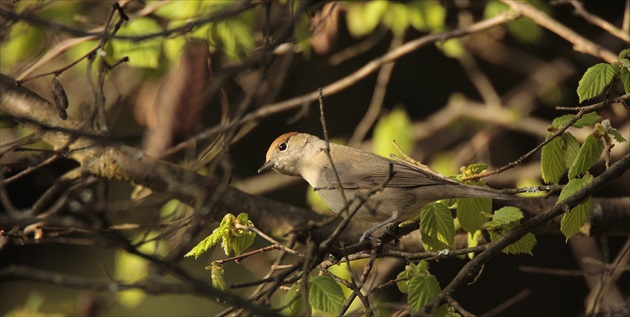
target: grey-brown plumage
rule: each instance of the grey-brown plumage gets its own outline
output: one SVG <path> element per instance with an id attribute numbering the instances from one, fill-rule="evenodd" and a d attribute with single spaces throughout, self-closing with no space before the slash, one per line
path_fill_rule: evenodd
<path id="1" fill-rule="evenodd" d="M 424 205 L 437 200 L 449 198 L 482 197 L 505 199 L 511 197 L 491 188 L 465 185 L 404 161 L 394 160 L 343 145 L 330 144 L 330 153 L 339 177 L 350 211 L 359 208 L 353 219 L 380 223 L 375 229 L 393 221 L 409 218 Z M 339 189 L 339 184 L 325 151 L 326 143 L 317 137 L 303 133 L 292 132 L 281 135 L 273 142 L 266 155 L 266 163 L 260 168 L 259 172 L 272 169 L 282 174 L 302 177 L 316 190 L 324 202 L 336 213 L 342 212 L 346 203 Z"/>

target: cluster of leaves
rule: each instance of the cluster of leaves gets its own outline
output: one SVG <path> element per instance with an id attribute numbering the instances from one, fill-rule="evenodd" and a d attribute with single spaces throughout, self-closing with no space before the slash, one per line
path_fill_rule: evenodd
<path id="1" fill-rule="evenodd" d="M 218 48 L 231 59 L 236 60 L 245 54 L 253 50 L 255 43 L 253 32 L 255 17 L 253 10 L 248 10 L 236 16 L 211 23 L 204 24 L 187 34 L 187 37 L 208 40 L 212 52 Z M 111 45 L 111 55 L 113 60 L 117 60 L 125 56 L 129 57 L 130 65 L 138 67 L 158 68 L 160 56 L 163 51 L 165 57 L 172 61 L 178 59 L 181 49 L 186 45 L 186 37 L 177 36 L 164 40 L 160 37 L 139 42 L 127 41 L 113 41 Z M 154 15 L 167 21 L 165 25 L 166 29 L 171 29 L 182 26 L 199 17 L 206 16 L 231 3 L 229 2 L 197 1 L 171 2 L 166 4 L 155 11 Z M 119 30 L 118 35 L 135 36 L 159 33 L 165 29 L 153 18 L 144 17 L 130 20 Z"/>
<path id="2" fill-rule="evenodd" d="M 228 255 L 232 252 L 236 255 L 241 254 L 243 250 L 252 245 L 256 234 L 242 227 L 252 227 L 253 225 L 252 221 L 248 219 L 248 215 L 244 213 L 241 213 L 236 217 L 230 213 L 226 214 L 221 222 L 219 227 L 214 230 L 212 234 L 207 237 L 189 251 L 185 256 L 186 257 L 194 256 L 196 259 L 220 241 L 226 255 Z"/>
<path id="3" fill-rule="evenodd" d="M 477 246 L 477 237 L 481 237 L 482 229 L 487 231 L 492 241 L 497 240 L 519 224 L 524 215 L 517 207 L 504 207 L 492 213 L 492 200 L 488 198 L 476 198 L 462 198 L 445 200 L 432 203 L 425 206 L 420 210 L 420 230 L 424 247 L 428 250 L 440 250 L 449 249 L 453 246 L 457 223 L 464 230 L 468 232 L 472 238 L 469 242 L 470 246 Z M 534 234 L 528 234 L 520 240 L 505 248 L 503 252 L 510 254 L 526 253 L 531 254 L 536 241 Z M 463 179 L 484 172 L 488 166 L 484 164 L 475 164 L 461 168 L 461 173 L 454 178 L 469 185 L 484 186 L 483 182 L 478 180 L 472 181 L 463 181 Z M 454 218 L 450 207 L 456 207 L 457 219 Z"/>
<path id="4" fill-rule="evenodd" d="M 205 238 L 188 252 L 184 257 L 189 257 L 194 256 L 196 260 L 200 255 L 206 252 L 221 240 L 221 246 L 228 257 L 232 252 L 236 255 L 240 255 L 242 252 L 253 244 L 256 234 L 245 228 L 255 226 L 246 213 L 241 213 L 235 217 L 232 213 L 227 213 L 221 222 L 219 227 L 214 230 L 211 235 Z M 211 280 L 214 288 L 223 290 L 227 289 L 224 277 L 224 271 L 221 264 L 214 262 L 204 269 L 211 271 Z"/>
<path id="5" fill-rule="evenodd" d="M 429 31 L 436 32 L 443 29 L 446 12 L 445 8 L 437 1 L 412 1 L 403 3 L 384 1 L 379 1 L 348 3 L 347 25 L 349 31 L 353 36 L 358 37 L 364 36 L 373 32 L 375 28 L 381 24 L 390 29 L 395 36 L 402 36 L 407 28 L 411 27 L 420 31 Z"/>
<path id="6" fill-rule="evenodd" d="M 587 172 L 600 158 L 605 148 L 612 148 L 613 140 L 618 143 L 626 141 L 619 131 L 612 127 L 609 120 L 604 120 L 595 112 L 591 112 L 579 117 L 572 115 L 565 115 L 554 119 L 548 129 L 549 131 L 547 138 L 549 142 L 542 148 L 541 163 L 541 169 L 543 180 L 547 183 L 558 184 L 566 172 L 568 182 L 561 192 L 558 203 L 564 199 L 582 188 L 594 178 Z M 630 93 L 630 49 L 625 49 L 619 55 L 619 62 L 611 64 L 605 63 L 597 64 L 587 70 L 580 81 L 577 90 L 580 102 L 594 98 L 604 94 L 607 88 L 611 86 L 614 80 L 621 80 L 626 93 Z M 579 232 L 589 219 L 590 211 L 590 197 L 568 212 L 564 214 L 561 223 L 561 229 L 567 240 Z M 576 128 L 590 127 L 593 131 L 582 144 L 569 132 L 565 131 L 559 135 L 555 136 L 559 130 L 563 129 L 570 125 Z"/>

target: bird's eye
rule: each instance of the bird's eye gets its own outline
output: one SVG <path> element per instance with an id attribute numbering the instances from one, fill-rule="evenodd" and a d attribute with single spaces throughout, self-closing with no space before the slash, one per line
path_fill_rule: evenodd
<path id="1" fill-rule="evenodd" d="M 285 151 L 287 148 L 287 144 L 288 143 L 284 142 L 280 144 L 279 143 L 278 149 L 281 151 Z"/>

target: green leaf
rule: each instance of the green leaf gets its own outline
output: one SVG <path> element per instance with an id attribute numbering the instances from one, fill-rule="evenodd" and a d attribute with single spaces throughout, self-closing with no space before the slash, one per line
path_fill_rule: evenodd
<path id="1" fill-rule="evenodd" d="M 573 163 L 569 169 L 569 179 L 572 179 L 582 174 L 590 169 L 599 159 L 604 149 L 604 145 L 602 141 L 598 138 L 591 134 L 586 139 L 584 143 L 581 147 L 576 158 Z"/>
<path id="2" fill-rule="evenodd" d="M 509 245 L 501 251 L 504 253 L 509 254 L 516 254 L 525 253 L 533 255 L 533 248 L 536 244 L 536 240 L 535 236 L 531 233 L 527 233 L 518 241 L 514 243 Z M 494 242 L 498 240 L 504 236 L 509 230 L 504 229 L 499 231 L 488 231 L 491 241 Z"/>
<path id="3" fill-rule="evenodd" d="M 210 35 L 211 33 L 210 41 L 213 43 L 222 47 L 222 51 L 227 55 L 227 57 L 235 61 L 239 59 L 242 55 L 246 54 L 252 51 L 255 46 L 255 42 L 253 32 L 253 28 L 254 18 L 253 11 L 249 10 L 248 11 L 240 14 L 236 17 L 217 22 L 211 30 Z"/>
<path id="4" fill-rule="evenodd" d="M 150 39 L 135 43 L 127 40 L 120 40 L 112 39 L 111 43 L 113 50 L 113 56 L 107 59 L 109 63 L 114 63 L 126 56 L 129 57 L 129 65 L 136 67 L 158 68 L 162 42 L 158 39 Z M 161 27 L 153 19 L 147 18 L 139 18 L 131 20 L 120 28 L 118 35 L 134 36 L 143 35 L 160 32 L 162 31 Z"/>
<path id="5" fill-rule="evenodd" d="M 238 255 L 242 253 L 242 252 L 253 244 L 256 234 L 253 232 L 245 230 L 242 231 L 244 231 L 241 235 L 235 236 L 235 237 L 232 242 L 233 243 L 231 249 L 234 251 L 235 255 Z"/>
<path id="6" fill-rule="evenodd" d="M 401 293 L 406 294 L 408 291 L 408 280 L 404 280 L 396 282 L 399 290 L 400 290 Z M 404 278 L 408 278 L 408 276 L 407 272 L 403 271 L 398 274 L 396 279 L 399 280 Z"/>
<path id="7" fill-rule="evenodd" d="M 562 139 L 564 143 L 565 166 L 566 168 L 570 167 L 577 156 L 580 148 L 580 144 L 574 136 L 570 132 L 566 132 L 562 134 Z"/>
<path id="8" fill-rule="evenodd" d="M 472 164 L 464 168 L 465 172 L 463 173 L 467 175 L 465 176 L 471 176 L 476 175 L 482 173 L 487 170 L 487 164 L 482 163 L 478 163 L 476 164 Z M 467 184 L 474 185 L 484 185 L 479 183 L 472 184 L 474 183 L 469 183 Z"/>
<path id="9" fill-rule="evenodd" d="M 535 235 L 530 232 L 526 234 L 518 241 L 512 244 L 501 251 L 507 254 L 518 254 L 525 253 L 533 256 L 533 249 L 537 241 Z"/>
<path id="10" fill-rule="evenodd" d="M 372 151 L 377 154 L 384 156 L 389 156 L 390 154 L 398 152 L 393 143 L 394 139 L 404 153 L 409 153 L 413 150 L 414 140 L 413 142 L 411 121 L 406 111 L 401 107 L 396 106 L 389 114 L 382 115 L 374 128 L 373 137 L 373 144 Z"/>
<path id="11" fill-rule="evenodd" d="M 408 13 L 407 12 L 408 8 L 403 4 L 396 3 L 391 1 L 388 8 L 383 17 L 383 24 L 391 29 L 392 33 L 397 37 L 402 37 L 405 31 L 409 25 Z"/>
<path id="12" fill-rule="evenodd" d="M 488 19 L 508 10 L 509 8 L 507 5 L 498 1 L 488 1 L 484 9 L 484 18 Z"/>
<path id="13" fill-rule="evenodd" d="M 541 172 L 544 183 L 558 183 L 560 179 L 566 171 L 565 153 L 563 147 L 564 143 L 562 138 L 556 137 L 543 146 L 541 156 Z M 547 137 L 548 138 L 552 136 L 551 132 Z"/>
<path id="14" fill-rule="evenodd" d="M 194 256 L 196 260 L 200 255 L 206 252 L 218 242 L 222 237 L 222 231 L 219 227 L 213 231 L 213 233 L 200 242 L 183 257 L 187 257 Z"/>
<path id="15" fill-rule="evenodd" d="M 569 213 L 564 215 L 561 224 L 561 229 L 567 240 L 574 235 L 575 235 L 588 219 L 590 212 L 591 206 L 589 197 L 572 209 Z M 557 204 L 558 204 L 567 198 L 583 188 L 592 181 L 593 176 L 587 173 L 583 178 L 577 178 L 571 179 L 567 185 L 562 190 L 558 198 Z"/>
<path id="16" fill-rule="evenodd" d="M 282 314 L 288 316 L 297 316 L 302 315 L 302 309 L 303 311 L 302 302 L 298 296 L 300 288 L 301 283 L 294 283 L 289 290 L 282 300 L 281 307 L 283 307 Z"/>
<path id="17" fill-rule="evenodd" d="M 482 212 L 492 212 L 492 200 L 488 198 L 459 198 L 457 201 L 457 217 L 462 228 L 471 234 L 480 229 L 483 223 L 488 220 L 482 215 Z"/>
<path id="18" fill-rule="evenodd" d="M 625 92 L 626 93 L 630 93 L 630 70 L 628 69 L 630 66 L 625 66 L 627 67 L 622 67 L 620 70 L 619 77 L 621 82 L 622 82 Z"/>
<path id="19" fill-rule="evenodd" d="M 441 250 L 450 248 L 454 241 L 455 231 L 453 219 L 451 212 L 445 204 L 438 202 L 427 205 L 422 208 L 420 216 L 420 231 L 422 235 L 422 240 L 423 244 L 427 250 Z"/>
<path id="20" fill-rule="evenodd" d="M 581 117 L 581 118 L 577 120 L 573 126 L 577 128 L 581 128 L 585 126 L 594 126 L 594 125 L 602 120 L 598 113 L 594 112 L 590 112 L 585 114 Z"/>
<path id="21" fill-rule="evenodd" d="M 519 19 L 508 23 L 507 28 L 508 32 L 518 40 L 524 43 L 530 44 L 534 44 L 539 42 L 543 34 L 543 28 L 531 19 L 527 18 L 521 18 Z"/>
<path id="22" fill-rule="evenodd" d="M 484 227 L 489 230 L 493 230 L 494 229 L 503 227 L 511 223 L 517 223 L 523 218 L 523 214 L 519 208 L 510 206 L 506 206 L 496 211 L 493 216 L 492 220 L 484 224 Z"/>
<path id="23" fill-rule="evenodd" d="M 517 20 L 509 23 L 506 26 L 509 33 L 521 42 L 528 43 L 537 43 L 543 34 L 543 29 L 529 18 L 521 18 Z M 484 11 L 484 17 L 489 18 L 497 15 L 509 9 L 508 6 L 498 1 L 488 1 Z M 530 4 L 548 14 L 549 14 L 550 10 L 547 4 L 541 1 L 528 1 Z"/>
<path id="24" fill-rule="evenodd" d="M 569 124 L 569 123 L 575 116 L 576 115 L 569 114 L 554 118 L 550 126 L 554 128 L 555 129 L 559 129 Z"/>
<path id="25" fill-rule="evenodd" d="M 325 276 L 317 276 L 310 279 L 308 283 L 308 290 L 309 304 L 315 309 L 326 312 L 335 313 L 339 312 L 344 301 L 345 301 L 345 297 L 341 288 L 331 277 Z"/>
<path id="26" fill-rule="evenodd" d="M 591 182 L 593 178 L 591 174 L 586 174 L 584 177 L 571 179 L 563 188 L 559 196 L 556 204 L 558 204 L 562 201 L 575 193 Z"/>
<path id="27" fill-rule="evenodd" d="M 585 73 L 579 82 L 577 92 L 580 102 L 594 98 L 602 94 L 604 90 L 612 81 L 616 72 L 615 66 L 605 63 L 599 63 L 589 68 Z"/>
<path id="28" fill-rule="evenodd" d="M 227 289 L 224 277 L 224 270 L 221 265 L 216 263 L 212 263 L 212 265 L 205 268 L 211 270 L 211 278 L 212 284 L 214 288 L 222 290 L 226 290 Z"/>
<path id="29" fill-rule="evenodd" d="M 409 306 L 412 311 L 419 311 L 437 297 L 441 289 L 437 280 L 432 274 L 427 276 L 416 276 L 411 278 L 409 282 L 408 289 L 408 300 Z"/>
<path id="30" fill-rule="evenodd" d="M 386 1 L 372 1 L 365 3 L 352 3 L 348 6 L 346 18 L 348 30 L 353 37 L 360 37 L 369 34 L 378 26 L 390 3 Z"/>
<path id="31" fill-rule="evenodd" d="M 579 232 L 580 228 L 588 221 L 590 215 L 591 207 L 591 201 L 590 197 L 585 200 L 573 208 L 569 213 L 565 213 L 562 218 L 561 223 L 561 230 L 567 240 L 569 239 Z"/>
<path id="32" fill-rule="evenodd" d="M 417 2 L 420 7 L 427 27 L 423 30 L 434 32 L 444 31 L 444 27 L 446 18 L 446 8 L 442 5 L 440 1 L 423 1 L 419 1 Z"/>
<path id="33" fill-rule="evenodd" d="M 630 59 L 630 48 L 627 48 L 623 50 L 619 53 L 619 59 L 625 59 L 623 58 Z"/>
<path id="34" fill-rule="evenodd" d="M 575 122 L 573 126 L 579 128 L 586 126 L 593 126 L 602 119 L 596 112 L 590 112 L 585 114 L 579 119 Z M 568 114 L 554 119 L 551 124 L 551 127 L 558 129 L 562 128 L 569 124 L 569 123 L 576 115 Z"/>
<path id="35" fill-rule="evenodd" d="M 448 40 L 444 42 L 438 42 L 437 45 L 447 57 L 453 58 L 457 58 L 461 57 L 464 53 L 465 52 L 465 48 L 462 43 L 458 38 L 454 38 Z"/>
<path id="36" fill-rule="evenodd" d="M 613 128 L 612 127 L 609 131 L 610 135 L 611 133 L 615 139 L 618 143 L 626 142 L 626 140 L 617 129 Z"/>

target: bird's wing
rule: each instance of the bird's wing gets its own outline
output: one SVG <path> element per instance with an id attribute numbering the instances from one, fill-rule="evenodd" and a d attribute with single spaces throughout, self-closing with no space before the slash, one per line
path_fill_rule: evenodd
<path id="1" fill-rule="evenodd" d="M 352 166 L 342 160 L 336 159 L 334 146 L 331 151 L 336 168 L 344 188 L 349 189 L 372 189 L 378 186 L 382 186 L 394 188 L 410 188 L 426 186 L 450 184 L 458 185 L 460 184 L 431 171 L 427 171 L 411 163 L 405 161 L 389 159 L 378 155 L 345 147 L 345 153 L 351 151 L 354 158 Z M 336 179 L 332 170 L 326 170 L 327 179 Z M 330 187 L 335 187 L 336 182 L 332 182 Z M 327 157 L 322 157 L 318 158 L 328 161 Z"/>

